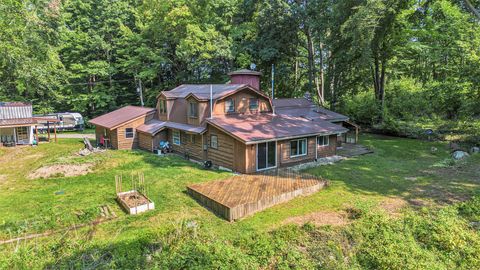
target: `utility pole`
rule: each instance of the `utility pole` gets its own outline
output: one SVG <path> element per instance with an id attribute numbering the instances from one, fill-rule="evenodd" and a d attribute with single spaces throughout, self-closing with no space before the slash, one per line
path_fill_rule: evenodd
<path id="1" fill-rule="evenodd" d="M 213 86 L 214 85 L 210 84 L 210 119 L 213 119 Z"/>

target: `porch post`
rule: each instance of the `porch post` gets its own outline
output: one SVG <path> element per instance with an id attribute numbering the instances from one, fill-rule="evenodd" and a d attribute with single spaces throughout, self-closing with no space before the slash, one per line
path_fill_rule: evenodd
<path id="1" fill-rule="evenodd" d="M 359 128 L 357 127 L 355 127 L 356 138 L 355 143 L 356 145 L 358 142 L 359 132 Z"/>
<path id="2" fill-rule="evenodd" d="M 37 145 L 39 144 L 39 140 L 38 129 L 37 125 L 35 125 L 35 133 L 36 137 Z"/>
<path id="3" fill-rule="evenodd" d="M 17 136 L 16 127 L 13 128 L 14 138 L 14 142 L 16 146 L 17 143 L 17 138 L 18 140 Z"/>
<path id="4" fill-rule="evenodd" d="M 47 126 L 48 138 L 48 142 L 50 142 L 50 123 L 47 119 Z"/>
<path id="5" fill-rule="evenodd" d="M 54 133 L 55 143 L 57 143 L 57 133 L 56 122 L 54 122 Z"/>

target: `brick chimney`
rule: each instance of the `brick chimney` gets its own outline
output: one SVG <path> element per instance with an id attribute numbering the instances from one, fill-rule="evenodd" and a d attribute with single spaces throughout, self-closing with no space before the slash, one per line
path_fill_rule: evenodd
<path id="1" fill-rule="evenodd" d="M 249 85 L 255 89 L 260 91 L 260 77 L 263 73 L 247 69 L 242 69 L 240 70 L 239 70 L 228 73 L 231 79 L 231 84 L 245 84 Z"/>

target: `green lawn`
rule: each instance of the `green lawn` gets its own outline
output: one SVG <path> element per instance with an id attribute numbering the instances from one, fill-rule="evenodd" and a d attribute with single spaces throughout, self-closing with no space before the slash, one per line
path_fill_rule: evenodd
<path id="1" fill-rule="evenodd" d="M 177 157 L 160 158 L 144 151 L 109 151 L 102 154 L 81 157 L 74 155 L 82 146 L 82 141 L 74 139 L 61 139 L 58 144 L 43 144 L 35 148 L 0 149 L 0 234 L 0 239 L 4 239 L 61 228 L 94 220 L 98 215 L 98 207 L 107 203 L 119 217 L 114 220 L 66 234 L 60 234 L 32 241 L 0 246 L 0 267 L 31 268 L 55 267 L 59 265 L 114 268 L 129 265 L 140 268 L 152 265 L 141 256 L 146 250 L 159 249 L 155 246 L 160 242 L 170 244 L 189 240 L 181 238 L 189 222 L 195 221 L 195 233 L 217 241 L 225 241 L 236 247 L 237 241 L 277 230 L 287 218 L 323 211 L 339 211 L 356 204 L 376 204 L 388 198 L 397 198 L 405 201 L 416 208 L 427 206 L 433 208 L 466 199 L 475 194 L 480 184 L 479 154 L 453 166 L 449 166 L 446 144 L 368 135 L 363 135 L 360 142 L 371 147 L 376 153 L 347 160 L 336 164 L 309 169 L 309 172 L 330 179 L 330 187 L 311 196 L 295 199 L 234 223 L 227 222 L 205 209 L 185 193 L 187 184 L 227 178 L 230 174 L 226 172 L 204 170 L 200 167 Z M 122 174 L 126 180 L 132 172 L 143 172 L 149 188 L 149 195 L 155 201 L 156 210 L 137 216 L 126 216 L 115 202 L 115 175 Z M 66 164 L 95 163 L 94 172 L 83 176 L 42 179 L 28 179 L 28 174 L 45 164 Z M 101 257 L 105 250 L 111 255 L 125 256 L 125 250 L 131 250 L 133 262 Z M 227 249 L 211 253 L 235 254 L 239 251 Z M 167 257 L 176 250 L 163 250 Z M 431 154 L 432 145 L 439 150 Z M 62 195 L 54 195 L 59 191 L 64 191 Z"/>

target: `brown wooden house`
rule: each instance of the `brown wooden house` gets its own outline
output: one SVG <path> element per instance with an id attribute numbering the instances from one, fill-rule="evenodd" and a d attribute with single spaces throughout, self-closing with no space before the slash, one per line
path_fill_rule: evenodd
<path id="1" fill-rule="evenodd" d="M 319 107 L 305 99 L 271 99 L 259 90 L 261 73 L 248 70 L 242 70 L 230 73 L 232 83 L 222 84 L 181 85 L 169 91 L 163 91 L 158 95 L 156 109 L 128 106 L 91 120 L 96 127 L 97 139 L 103 136 L 109 139 L 113 148 L 122 149 L 140 148 L 151 151 L 158 148 L 160 141 L 168 141 L 175 151 L 187 157 L 201 161 L 210 161 L 215 165 L 243 173 L 253 173 L 259 171 L 313 161 L 319 158 L 335 155 L 338 143 L 349 130 L 343 126 L 349 119 L 345 116 Z"/>

